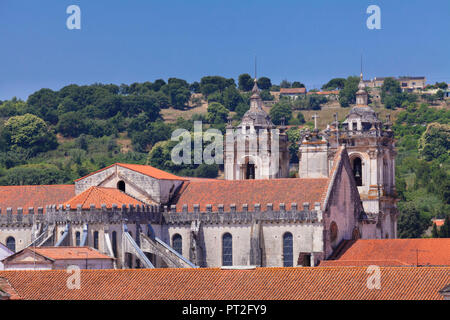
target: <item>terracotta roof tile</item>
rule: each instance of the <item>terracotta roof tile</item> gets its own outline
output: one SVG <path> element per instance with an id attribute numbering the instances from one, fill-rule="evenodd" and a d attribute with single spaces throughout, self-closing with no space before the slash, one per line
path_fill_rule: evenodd
<path id="1" fill-rule="evenodd" d="M 36 253 L 48 258 L 55 260 L 74 260 L 97 259 L 114 259 L 92 248 L 88 247 L 40 247 L 38 248 L 28 248 L 32 251 L 35 251 Z"/>
<path id="2" fill-rule="evenodd" d="M 349 242 L 343 253 L 335 260 L 322 261 L 319 266 L 357 266 L 374 264 L 384 266 L 406 265 L 413 266 L 417 265 L 422 266 L 450 266 L 450 238 L 439 238 L 435 239 L 361 239 Z"/>
<path id="3" fill-rule="evenodd" d="M 258 268 L 251 270 L 226 270 L 206 268 L 194 269 L 159 269 L 83 270 L 81 274 L 81 290 L 69 290 L 66 285 L 69 274 L 64 270 L 36 271 L 0 271 L 0 277 L 5 277 L 22 298 L 29 300 L 134 300 L 181 300 L 344 300 L 442 300 L 443 298 L 439 291 L 450 283 L 450 267 L 395 267 L 381 268 L 381 286 L 380 290 L 367 288 L 367 282 L 370 275 L 365 267 L 317 267 L 313 268 Z"/>
<path id="4" fill-rule="evenodd" d="M 205 211 L 207 203 L 213 205 L 213 211 L 217 211 L 217 206 L 222 203 L 225 207 L 225 210 L 229 210 L 231 204 L 235 204 L 238 210 L 242 209 L 242 204 L 248 204 L 248 211 L 254 211 L 254 204 L 259 203 L 264 211 L 267 204 L 272 203 L 274 210 L 279 210 L 279 203 L 285 203 L 287 211 L 291 209 L 291 203 L 296 202 L 300 210 L 304 202 L 309 202 L 312 209 L 315 202 L 323 202 L 327 190 L 329 179 L 324 178 L 320 179 L 298 179 L 292 178 L 290 179 L 244 180 L 233 180 L 197 181 L 185 182 L 180 191 L 179 197 L 175 200 L 177 207 L 177 211 L 181 213 L 183 205 L 188 205 L 188 210 L 192 213 L 194 204 L 200 204 L 200 211 Z"/>
<path id="5" fill-rule="evenodd" d="M 35 207 L 35 213 L 37 213 L 37 208 L 42 206 L 45 210 L 45 205 L 59 204 L 66 201 L 75 195 L 75 185 L 41 185 L 39 186 L 0 186 L 0 207 L 2 210 L 1 214 L 6 214 L 6 209 L 9 207 L 13 208 L 13 212 L 15 213 L 18 207 L 22 207 L 24 214 L 28 214 L 28 207 Z"/>
<path id="6" fill-rule="evenodd" d="M 306 88 L 281 88 L 280 90 L 280 94 L 284 94 L 282 93 L 289 94 L 297 94 L 306 93 Z"/>
<path id="7" fill-rule="evenodd" d="M 9 281 L 5 278 L 0 277 L 0 300 L 1 300 L 3 295 L 3 297 L 7 296 L 9 300 L 20 300 L 21 298 L 17 293 L 14 288 L 10 285 Z"/>
<path id="8" fill-rule="evenodd" d="M 74 181 L 79 181 L 85 178 L 102 171 L 110 168 L 114 166 L 120 166 L 140 173 L 160 180 L 185 180 L 187 179 L 172 174 L 156 168 L 148 165 L 128 164 L 118 163 L 114 164 L 99 170 L 91 173 Z"/>
<path id="9" fill-rule="evenodd" d="M 113 188 L 95 187 L 95 186 L 88 189 L 64 203 L 64 206 L 69 205 L 71 206 L 71 209 L 75 209 L 81 204 L 83 209 L 89 209 L 91 204 L 95 205 L 95 208 L 100 209 L 104 203 L 108 209 L 112 208 L 113 203 L 120 207 L 124 204 L 128 206 L 129 204 L 136 205 L 144 205 L 144 203 L 136 199 L 117 189 Z"/>

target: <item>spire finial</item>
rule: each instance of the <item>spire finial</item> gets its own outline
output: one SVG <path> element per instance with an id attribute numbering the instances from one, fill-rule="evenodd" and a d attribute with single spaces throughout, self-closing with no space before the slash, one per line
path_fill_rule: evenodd
<path id="1" fill-rule="evenodd" d="M 257 78 L 258 80 L 257 76 L 258 66 L 257 62 L 257 58 L 255 55 L 255 82 L 258 81 Z"/>
<path id="2" fill-rule="evenodd" d="M 361 53 L 360 69 L 360 77 L 362 81 L 363 78 L 363 54 Z"/>

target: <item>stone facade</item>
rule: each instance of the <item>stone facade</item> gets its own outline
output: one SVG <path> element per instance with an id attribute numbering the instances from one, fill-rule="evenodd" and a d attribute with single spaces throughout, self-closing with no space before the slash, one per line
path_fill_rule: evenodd
<path id="1" fill-rule="evenodd" d="M 284 266 L 314 266 L 333 255 L 343 241 L 352 239 L 395 238 L 397 215 L 395 192 L 395 146 L 390 120 L 383 124 L 367 103 L 367 95 L 362 77 L 357 97 L 358 105 L 353 108 L 340 128 L 335 124 L 322 131 L 303 132 L 299 153 L 299 179 L 271 179 L 287 177 L 289 173 L 289 156 L 287 138 L 283 126 L 277 129 L 263 110 L 257 84 L 253 90 L 250 108 L 237 128 L 228 127 L 225 151 L 225 180 L 221 181 L 180 178 L 148 166 L 136 169 L 136 165 L 116 164 L 77 180 L 75 184 L 75 193 L 80 197 L 92 187 L 118 189 L 129 196 L 128 200 L 139 200 L 142 205 L 133 205 L 126 203 L 97 205 L 81 204 L 75 207 L 53 204 L 43 208 L 20 208 L 15 212 L 6 207 L 0 217 L 0 242 L 4 242 L 12 235 L 16 241 L 16 252 L 31 246 L 89 246 L 115 258 L 116 268 L 191 267 L 251 266 L 279 267 Z M 275 134 L 279 138 L 278 150 L 273 154 L 271 146 Z M 289 181 L 295 181 L 295 191 L 289 192 L 293 188 Z M 250 200 L 258 203 L 244 203 Z"/>
<path id="2" fill-rule="evenodd" d="M 289 176 L 289 161 L 288 138 L 284 127 L 276 128 L 272 122 L 268 114 L 262 109 L 263 103 L 259 93 L 259 89 L 255 79 L 255 83 L 250 101 L 250 108 L 245 114 L 240 124 L 235 128 L 229 124 L 226 129 L 225 148 L 224 157 L 225 161 L 224 166 L 226 180 L 262 179 L 284 178 Z"/>

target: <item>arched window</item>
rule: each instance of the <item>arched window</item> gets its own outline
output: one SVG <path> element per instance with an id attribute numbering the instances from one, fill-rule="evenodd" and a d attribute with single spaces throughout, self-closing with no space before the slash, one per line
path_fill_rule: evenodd
<path id="1" fill-rule="evenodd" d="M 121 180 L 121 182 L 120 180 L 117 184 L 117 189 L 118 189 L 123 192 L 125 192 L 126 186 L 125 187 L 125 182 Z"/>
<path id="2" fill-rule="evenodd" d="M 117 257 L 117 233 L 118 232 L 114 231 L 112 233 L 112 248 L 114 256 L 115 257 Z"/>
<path id="3" fill-rule="evenodd" d="M 75 244 L 76 246 L 80 246 L 81 240 L 81 235 L 79 231 L 78 230 L 75 234 Z"/>
<path id="4" fill-rule="evenodd" d="M 93 237 L 94 239 L 94 243 L 93 245 L 95 249 L 99 249 L 99 235 L 98 231 L 94 231 Z"/>
<path id="5" fill-rule="evenodd" d="M 286 232 L 283 236 L 283 266 L 286 267 L 293 267 L 293 237 L 292 233 L 288 232 Z"/>
<path id="6" fill-rule="evenodd" d="M 225 233 L 222 238 L 222 265 L 225 266 L 231 266 L 233 265 L 232 258 L 232 235 L 229 233 Z"/>
<path id="7" fill-rule="evenodd" d="M 172 238 L 172 245 L 173 249 L 181 255 L 182 255 L 182 238 L 180 234 L 175 234 Z"/>
<path id="8" fill-rule="evenodd" d="M 17 251 L 16 250 L 16 242 L 14 237 L 8 237 L 6 241 L 6 244 L 7 248 L 13 252 Z"/>
<path id="9" fill-rule="evenodd" d="M 356 183 L 357 186 L 362 186 L 362 180 L 363 182 L 362 175 L 362 162 L 361 158 L 357 157 L 353 160 L 353 173 Z"/>
<path id="10" fill-rule="evenodd" d="M 338 228 L 337 224 L 333 221 L 330 225 L 330 241 L 333 242 L 338 238 Z"/>

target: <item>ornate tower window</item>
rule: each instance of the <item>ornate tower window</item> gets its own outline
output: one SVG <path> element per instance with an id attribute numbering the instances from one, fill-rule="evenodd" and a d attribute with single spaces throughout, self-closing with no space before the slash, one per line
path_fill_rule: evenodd
<path id="1" fill-rule="evenodd" d="M 16 252 L 16 242 L 14 237 L 8 237 L 6 241 L 6 244 L 7 248 L 13 252 Z"/>
<path id="2" fill-rule="evenodd" d="M 250 180 L 255 179 L 255 165 L 251 163 L 247 163 L 246 166 L 245 171 L 246 169 L 245 179 Z"/>
<path id="3" fill-rule="evenodd" d="M 182 255 L 182 236 L 179 234 L 175 234 L 172 238 L 172 248 L 181 255 Z"/>
<path id="4" fill-rule="evenodd" d="M 357 186 L 361 186 L 363 185 L 362 182 L 363 181 L 362 176 L 362 162 L 361 158 L 357 157 L 353 159 L 353 173 L 356 183 Z"/>
<path id="5" fill-rule="evenodd" d="M 283 266 L 286 267 L 293 267 L 293 237 L 292 233 L 288 232 L 286 232 L 283 236 Z"/>
<path id="6" fill-rule="evenodd" d="M 232 258 L 232 235 L 229 233 L 225 233 L 222 237 L 222 265 L 225 266 L 231 266 L 233 265 Z"/>

